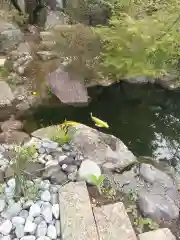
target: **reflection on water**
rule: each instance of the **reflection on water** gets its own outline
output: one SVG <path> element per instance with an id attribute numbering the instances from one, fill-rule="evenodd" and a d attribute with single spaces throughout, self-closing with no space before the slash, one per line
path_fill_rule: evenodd
<path id="1" fill-rule="evenodd" d="M 29 132 L 39 127 L 61 122 L 65 119 L 77 121 L 90 126 L 94 126 L 91 120 L 89 113 L 92 112 L 94 116 L 96 116 L 108 122 L 110 129 L 104 131 L 120 138 L 133 152 L 136 156 L 151 156 L 160 159 L 165 159 L 171 163 L 177 162 L 180 157 L 180 149 L 179 145 L 180 141 L 180 107 L 178 108 L 179 95 L 175 97 L 168 93 L 164 92 L 164 90 L 155 89 L 154 87 L 143 87 L 140 92 L 135 91 L 128 88 L 124 88 L 120 83 L 120 87 L 114 86 L 102 89 L 104 91 L 98 91 L 99 95 L 96 96 L 97 89 L 90 89 L 90 96 L 95 96 L 89 106 L 77 108 L 68 106 L 48 109 L 44 108 L 38 109 L 31 119 L 27 119 L 26 125 Z"/>

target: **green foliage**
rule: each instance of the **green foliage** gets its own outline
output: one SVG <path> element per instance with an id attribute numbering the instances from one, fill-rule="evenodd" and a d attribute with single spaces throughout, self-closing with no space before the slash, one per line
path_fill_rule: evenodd
<path id="1" fill-rule="evenodd" d="M 136 202 L 138 198 L 138 194 L 136 190 L 133 190 L 131 189 L 128 194 L 128 197 L 130 201 L 135 202 Z"/>
<path id="2" fill-rule="evenodd" d="M 63 130 L 64 129 L 58 128 L 57 128 L 54 134 L 51 138 L 51 140 L 58 143 L 60 147 L 61 145 L 62 147 L 62 145 L 70 142 L 71 140 L 71 138 L 68 133 Z"/>
<path id="3" fill-rule="evenodd" d="M 145 76 L 161 77 L 169 72 L 176 72 L 179 58 L 178 46 L 180 38 L 180 34 L 177 30 L 179 29 L 179 6 L 177 0 L 168 1 L 168 0 L 161 1 L 157 0 L 158 1 L 124 0 L 112 2 L 112 9 L 113 15 L 108 26 L 101 26 L 95 29 L 100 37 L 104 47 L 99 60 L 100 68 L 100 72 L 103 77 L 107 77 L 119 80 L 124 77 Z"/>
<path id="4" fill-rule="evenodd" d="M 20 195 L 26 196 L 26 180 L 28 176 L 27 177 L 26 166 L 27 162 L 31 160 L 32 156 L 35 154 L 36 150 L 34 146 L 28 147 L 15 146 L 16 155 L 13 161 L 12 168 L 14 172 L 14 176 L 16 184 L 16 188 L 15 191 L 17 197 L 20 197 Z"/>
<path id="5" fill-rule="evenodd" d="M 145 229 L 143 228 L 147 226 L 149 229 L 154 230 L 158 229 L 159 227 L 159 226 L 156 222 L 149 218 L 147 218 L 139 217 L 134 223 L 134 225 L 139 227 L 141 229 Z"/>
<path id="6" fill-rule="evenodd" d="M 96 185 L 100 194 L 102 193 L 101 189 L 103 184 L 104 179 L 105 179 L 104 175 L 101 175 L 98 177 L 94 175 L 90 175 L 89 178 L 90 181 L 95 185 Z"/>
<path id="7" fill-rule="evenodd" d="M 61 53 L 62 57 L 68 59 L 67 65 L 65 67 L 66 70 L 76 76 L 80 76 L 87 80 L 95 77 L 95 73 L 94 69 L 97 62 L 97 57 L 99 56 L 101 47 L 100 40 L 97 35 L 92 28 L 86 26 L 82 24 L 77 24 L 73 25 L 66 25 L 59 28 L 54 31 L 54 35 L 56 43 L 55 49 Z"/>

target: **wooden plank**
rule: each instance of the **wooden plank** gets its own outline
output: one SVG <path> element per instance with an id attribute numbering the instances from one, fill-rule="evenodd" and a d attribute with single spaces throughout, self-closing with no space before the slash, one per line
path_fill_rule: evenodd
<path id="1" fill-rule="evenodd" d="M 62 238 L 62 240 L 98 240 L 98 236 L 96 226 L 95 224 L 90 201 L 89 196 L 85 182 L 78 182 L 74 183 L 72 182 L 68 184 L 67 184 L 60 189 L 59 199 L 60 203 L 60 214 Z"/>
<path id="2" fill-rule="evenodd" d="M 135 233 L 132 227 L 131 223 L 127 214 L 124 206 L 123 203 L 119 202 L 114 204 L 106 205 L 99 207 L 94 207 L 93 210 L 98 231 L 99 237 L 100 240 L 119 240 L 117 239 L 124 240 L 137 240 Z"/>

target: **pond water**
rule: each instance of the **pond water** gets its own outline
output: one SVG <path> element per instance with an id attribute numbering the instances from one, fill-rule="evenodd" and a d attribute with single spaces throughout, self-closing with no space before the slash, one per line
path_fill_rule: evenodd
<path id="1" fill-rule="evenodd" d="M 133 85 L 122 83 L 107 87 L 98 87 L 89 89 L 89 94 L 92 99 L 88 106 L 81 107 L 63 106 L 52 108 L 40 108 L 30 117 L 26 121 L 26 130 L 30 132 L 40 127 L 63 122 L 65 118 L 69 120 L 77 121 L 86 125 L 94 127 L 94 125 L 90 117 L 90 111 L 95 116 L 105 121 L 107 121 L 110 126 L 108 130 L 100 129 L 103 131 L 114 135 L 120 138 L 136 156 L 150 156 L 164 161 L 165 160 L 174 166 L 176 166 L 180 158 L 180 93 L 174 93 L 166 91 L 160 87 L 151 85 Z"/>

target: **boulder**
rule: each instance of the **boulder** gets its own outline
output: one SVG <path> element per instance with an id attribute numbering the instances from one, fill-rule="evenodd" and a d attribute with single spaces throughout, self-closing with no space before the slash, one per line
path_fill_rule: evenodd
<path id="1" fill-rule="evenodd" d="M 12 23 L 9 23 L 1 20 L 0 23 L 0 53 L 6 53 L 15 48 L 19 43 L 23 41 L 24 37 L 24 35 L 18 27 Z"/>
<path id="2" fill-rule="evenodd" d="M 79 125 L 75 128 L 74 126 L 71 131 L 70 129 L 70 134 L 72 138 L 72 143 L 75 149 L 82 153 L 84 157 L 99 164 L 102 168 L 107 169 L 111 171 L 116 171 L 114 170 L 120 171 L 127 167 L 128 166 L 134 164 L 136 161 L 136 157 L 128 149 L 121 140 L 111 135 L 102 133 L 92 128 L 88 127 L 84 125 Z"/>
<path id="3" fill-rule="evenodd" d="M 72 142 L 71 140 L 73 146 L 77 152 L 81 152 L 85 159 L 91 160 L 102 167 L 111 171 L 118 170 L 118 171 L 122 170 L 128 166 L 136 163 L 136 157 L 128 149 L 121 140 L 111 135 L 105 134 L 98 131 L 85 125 L 79 124 L 78 123 L 77 127 L 72 127 L 69 130 L 69 135 L 71 136 Z M 49 126 L 51 127 L 42 128 L 32 133 L 31 135 L 37 138 L 51 138 L 56 131 L 57 126 Z"/>
<path id="4" fill-rule="evenodd" d="M 12 118 L 2 123 L 1 128 L 3 132 L 11 131 L 15 131 L 22 130 L 23 126 L 23 123 L 21 121 L 13 119 L 13 116 Z"/>
<path id="5" fill-rule="evenodd" d="M 11 131 L 9 132 L 4 132 L 0 133 L 0 143 L 13 144 L 21 144 L 29 140 L 30 138 L 28 134 L 24 132 L 16 131 Z"/>
<path id="6" fill-rule="evenodd" d="M 114 175 L 107 174 L 106 178 L 109 178 L 114 188 L 118 189 L 128 195 L 132 193 L 136 196 L 138 205 L 140 210 L 144 217 L 148 217 L 158 222 L 167 221 L 177 220 L 179 216 L 179 195 L 177 190 L 178 188 L 173 179 L 166 173 L 161 171 L 153 166 L 149 164 L 144 164 L 144 163 L 134 167 L 129 171 L 125 172 L 122 174 L 112 174 Z"/>

